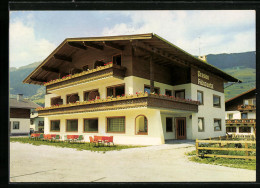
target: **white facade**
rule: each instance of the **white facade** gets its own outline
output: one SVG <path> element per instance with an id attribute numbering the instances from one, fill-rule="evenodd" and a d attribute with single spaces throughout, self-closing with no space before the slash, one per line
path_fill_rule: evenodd
<path id="1" fill-rule="evenodd" d="M 10 118 L 9 122 L 10 124 L 9 123 L 10 128 L 9 131 L 10 129 L 10 133 L 11 135 L 20 134 L 29 134 L 30 130 L 30 119 L 24 118 Z M 15 128 L 14 123 L 17 123 L 15 122 L 19 122 L 19 126 L 18 127 L 20 128 Z"/>
<path id="2" fill-rule="evenodd" d="M 44 119 L 44 134 L 60 134 L 62 137 L 69 134 L 80 135 L 84 135 L 85 141 L 89 141 L 89 136 L 98 135 L 110 135 L 114 136 L 114 143 L 119 144 L 148 145 L 156 145 L 165 143 L 165 140 L 170 139 L 176 139 L 176 126 L 175 117 L 186 117 L 186 139 L 202 139 L 212 137 L 224 136 L 226 132 L 225 123 L 225 114 L 224 93 L 193 84 L 192 83 L 174 86 L 156 82 L 153 85 L 160 88 L 160 94 L 165 95 L 165 89 L 172 91 L 172 95 L 174 95 L 174 91 L 178 90 L 185 89 L 185 98 L 188 99 L 197 100 L 197 90 L 203 91 L 204 104 L 198 106 L 198 112 L 153 108 L 137 108 L 120 110 L 102 111 L 98 112 L 78 113 L 46 116 Z M 53 97 L 60 96 L 63 100 L 63 104 L 66 104 L 66 95 L 74 93 L 78 93 L 79 97 L 79 101 L 83 101 L 83 92 L 89 90 L 98 89 L 101 99 L 106 97 L 106 87 L 121 84 L 125 84 L 125 94 L 128 95 L 134 94 L 137 92 L 144 92 L 144 85 L 150 85 L 150 80 L 145 79 L 133 76 L 130 76 L 123 79 L 112 78 L 108 78 L 63 88 L 52 91 L 52 94 L 45 95 L 45 107 L 50 107 L 50 99 Z M 125 133 L 106 133 L 106 117 L 123 116 L 125 117 Z M 148 124 L 148 135 L 135 135 L 135 118 L 139 115 L 143 115 L 147 118 Z M 83 133 L 83 118 L 98 118 L 98 133 Z M 78 132 L 66 132 L 65 127 L 66 123 L 66 119 L 78 119 Z M 60 131 L 56 132 L 50 131 L 50 120 L 60 120 Z M 166 117 L 173 119 L 173 128 L 172 132 L 166 132 Z M 213 95 L 217 95 L 220 96 L 221 102 L 221 107 L 213 107 Z M 198 132 L 198 118 L 200 117 L 204 118 L 204 132 Z M 221 131 L 214 131 L 214 118 L 221 120 Z"/>

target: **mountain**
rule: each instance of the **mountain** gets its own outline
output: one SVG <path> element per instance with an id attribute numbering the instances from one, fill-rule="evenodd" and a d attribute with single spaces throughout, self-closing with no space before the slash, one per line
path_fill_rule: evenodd
<path id="1" fill-rule="evenodd" d="M 243 81 L 243 83 L 239 84 L 238 83 L 231 85 L 225 85 L 225 96 L 226 100 L 233 97 L 254 87 L 255 87 L 256 75 L 256 57 L 255 52 L 244 52 L 242 53 L 220 54 L 211 54 L 207 55 L 207 62 L 221 69 L 231 75 Z M 10 94 L 11 98 L 20 93 L 24 94 L 24 96 L 32 100 L 38 104 L 43 106 L 44 104 L 45 87 L 37 85 L 29 84 L 23 84 L 22 81 L 42 62 L 34 62 L 34 63 L 18 68 L 10 67 L 9 72 Z"/>

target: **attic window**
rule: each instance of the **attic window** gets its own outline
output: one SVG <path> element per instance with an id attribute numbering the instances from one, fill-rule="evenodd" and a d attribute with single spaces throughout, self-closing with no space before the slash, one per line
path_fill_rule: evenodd
<path id="1" fill-rule="evenodd" d="M 121 54 L 113 56 L 113 64 L 120 65 L 121 67 Z"/>

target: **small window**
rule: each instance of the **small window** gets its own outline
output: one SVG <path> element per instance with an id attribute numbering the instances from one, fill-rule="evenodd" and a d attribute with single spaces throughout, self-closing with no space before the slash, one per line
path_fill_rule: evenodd
<path id="1" fill-rule="evenodd" d="M 67 120 L 66 131 L 69 132 L 78 132 L 78 120 L 76 119 L 72 119 L 74 120 Z"/>
<path id="2" fill-rule="evenodd" d="M 204 132 L 204 118 L 198 118 L 198 132 Z"/>
<path id="3" fill-rule="evenodd" d="M 60 131 L 60 120 L 51 120 L 51 124 L 50 131 Z"/>
<path id="4" fill-rule="evenodd" d="M 113 64 L 120 65 L 121 67 L 121 55 L 117 55 L 113 56 Z"/>
<path id="5" fill-rule="evenodd" d="M 249 104 L 249 100 L 244 100 L 244 105 L 248 105 Z"/>
<path id="6" fill-rule="evenodd" d="M 166 88 L 165 93 L 165 95 L 170 96 L 172 96 L 172 91 L 171 90 L 167 90 Z"/>
<path id="7" fill-rule="evenodd" d="M 239 127 L 239 133 L 251 133 L 251 127 Z"/>
<path id="8" fill-rule="evenodd" d="M 203 98 L 203 92 L 201 91 L 197 91 L 197 101 L 199 101 L 201 105 L 202 104 L 204 103 Z"/>
<path id="9" fill-rule="evenodd" d="M 213 96 L 213 106 L 216 107 L 221 107 L 221 102 L 220 104 L 221 99 L 220 101 L 220 96 L 214 95 Z"/>
<path id="10" fill-rule="evenodd" d="M 175 91 L 175 96 L 176 98 L 180 98 L 185 99 L 185 90 L 177 90 L 179 91 Z"/>
<path id="11" fill-rule="evenodd" d="M 112 86 L 107 88 L 107 96 L 115 97 L 125 95 L 125 85 L 120 85 L 118 86 Z"/>
<path id="12" fill-rule="evenodd" d="M 84 94 L 84 101 L 88 101 L 90 100 L 97 99 L 99 97 L 99 93 L 98 90 L 93 90 L 89 91 L 85 91 Z"/>
<path id="13" fill-rule="evenodd" d="M 248 119 L 248 113 L 241 113 L 241 119 Z"/>
<path id="14" fill-rule="evenodd" d="M 98 132 L 98 119 L 96 118 L 92 118 L 94 119 L 84 119 L 84 132 Z"/>
<path id="15" fill-rule="evenodd" d="M 60 95 L 59 97 L 55 97 L 51 98 L 51 105 L 59 105 L 63 104 L 63 99 L 61 99 Z"/>
<path id="16" fill-rule="evenodd" d="M 214 131 L 221 131 L 221 119 L 214 119 Z"/>
<path id="17" fill-rule="evenodd" d="M 150 86 L 146 85 L 144 87 L 144 92 L 147 92 L 149 95 L 151 92 Z M 154 93 L 159 94 L 160 94 L 160 88 L 156 87 L 154 87 Z"/>
<path id="18" fill-rule="evenodd" d="M 17 121 L 14 121 L 13 124 L 13 129 L 19 129 L 19 123 L 21 122 Z"/>
<path id="19" fill-rule="evenodd" d="M 39 121 L 38 126 L 44 126 L 44 121 Z"/>
<path id="20" fill-rule="evenodd" d="M 233 119 L 233 113 L 229 113 L 231 114 L 228 114 L 228 119 Z"/>
<path id="21" fill-rule="evenodd" d="M 115 132 L 124 133 L 125 131 L 125 117 L 114 117 L 112 118 L 107 118 L 107 132 Z"/>
<path id="22" fill-rule="evenodd" d="M 236 127 L 226 127 L 226 132 L 232 132 L 232 133 L 236 132 Z"/>
<path id="23" fill-rule="evenodd" d="M 32 125 L 34 124 L 34 120 L 32 118 L 30 121 L 31 126 Z"/>
<path id="24" fill-rule="evenodd" d="M 139 115 L 138 117 L 137 115 L 135 122 L 136 120 L 136 134 L 147 134 L 148 132 L 147 118 L 145 116 L 141 115 Z"/>
<path id="25" fill-rule="evenodd" d="M 253 105 L 256 106 L 256 99 L 253 99 Z"/>
<path id="26" fill-rule="evenodd" d="M 74 103 L 80 100 L 79 99 L 78 93 L 74 94 L 71 94 L 67 95 L 67 104 L 72 103 Z"/>
<path id="27" fill-rule="evenodd" d="M 173 132 L 173 122 L 171 117 L 166 117 L 166 132 Z"/>

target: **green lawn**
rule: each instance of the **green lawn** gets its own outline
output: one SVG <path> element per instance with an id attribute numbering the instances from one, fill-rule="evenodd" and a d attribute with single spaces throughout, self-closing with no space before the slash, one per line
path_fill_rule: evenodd
<path id="1" fill-rule="evenodd" d="M 74 148 L 78 150 L 86 150 L 95 151 L 99 152 L 100 151 L 104 153 L 107 151 L 118 150 L 124 149 L 142 147 L 146 147 L 144 146 L 138 146 L 122 145 L 100 146 L 98 147 L 88 143 L 68 142 L 60 142 L 56 141 L 54 142 L 39 140 L 29 139 L 29 137 L 20 137 L 18 138 L 10 138 L 10 142 L 14 142 L 27 143 L 38 146 L 41 145 L 46 145 L 58 147 L 69 148 Z"/>
<path id="2" fill-rule="evenodd" d="M 215 157 L 213 158 L 204 158 L 196 157 L 196 150 L 193 151 L 185 154 L 191 157 L 188 159 L 194 162 L 202 163 L 207 164 L 217 165 L 230 167 L 237 168 L 247 169 L 252 170 L 256 170 L 256 160 L 247 160 L 249 161 L 242 159 L 238 159 L 220 158 Z"/>

